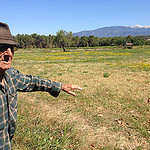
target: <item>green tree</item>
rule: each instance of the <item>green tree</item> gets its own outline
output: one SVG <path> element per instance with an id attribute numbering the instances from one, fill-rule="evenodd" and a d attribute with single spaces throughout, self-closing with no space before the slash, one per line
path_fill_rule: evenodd
<path id="1" fill-rule="evenodd" d="M 68 48 L 69 47 L 70 47 L 73 39 L 73 35 L 71 31 L 67 33 L 66 34 L 66 40 L 67 38 L 66 42 L 68 43 L 66 43 Z"/>
<path id="2" fill-rule="evenodd" d="M 99 41 L 98 37 L 95 37 L 91 35 L 88 37 L 88 43 L 90 47 L 100 46 L 99 45 Z"/>
<path id="3" fill-rule="evenodd" d="M 84 36 L 83 36 L 80 38 L 79 47 L 88 47 L 88 37 Z"/>
<path id="4" fill-rule="evenodd" d="M 61 31 L 56 32 L 55 42 L 57 43 L 58 47 L 63 48 L 64 53 L 66 51 L 65 48 L 67 45 L 67 37 L 66 39 L 67 32 L 63 30 L 59 30 Z"/>
<path id="5" fill-rule="evenodd" d="M 31 35 L 31 40 L 30 38 L 32 46 L 33 48 L 37 48 L 36 42 L 37 36 L 37 34 L 36 33 L 32 34 Z"/>
<path id="6" fill-rule="evenodd" d="M 74 47 L 78 47 L 80 42 L 80 37 L 78 36 L 74 37 L 72 37 L 72 45 L 70 46 Z"/>
<path id="7" fill-rule="evenodd" d="M 113 37 L 111 40 L 111 45 L 114 46 L 118 46 L 123 45 L 123 41 L 122 37 Z"/>
<path id="8" fill-rule="evenodd" d="M 66 47 L 70 47 L 72 40 L 72 36 L 73 36 L 72 32 L 67 32 L 64 30 L 59 30 L 61 31 L 57 32 L 56 33 L 55 41 L 58 47 L 63 48 L 64 53 L 66 51 L 65 48 Z"/>
<path id="9" fill-rule="evenodd" d="M 19 48 L 25 48 L 23 38 L 24 40 L 24 35 L 22 34 L 23 35 L 18 34 L 16 37 L 16 42 L 20 43 L 19 44 Z"/>

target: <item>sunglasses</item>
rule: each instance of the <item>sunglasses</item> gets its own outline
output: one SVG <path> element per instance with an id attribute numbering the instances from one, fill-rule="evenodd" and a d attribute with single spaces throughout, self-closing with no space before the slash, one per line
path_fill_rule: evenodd
<path id="1" fill-rule="evenodd" d="M 9 45 L 0 45 L 0 52 L 4 52 L 9 48 L 10 48 L 12 53 L 14 53 L 14 51 L 15 51 L 19 48 L 17 46 Z"/>

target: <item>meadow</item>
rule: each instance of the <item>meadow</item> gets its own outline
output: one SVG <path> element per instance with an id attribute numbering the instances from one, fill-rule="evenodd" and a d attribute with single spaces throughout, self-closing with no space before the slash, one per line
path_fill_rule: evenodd
<path id="1" fill-rule="evenodd" d="M 125 149 L 146 150 L 150 149 L 150 46 L 142 46 L 140 47 L 133 47 L 133 49 L 124 49 L 113 47 L 104 47 L 67 49 L 67 52 L 64 52 L 60 49 L 20 49 L 15 52 L 14 58 L 12 66 L 24 74 L 30 74 L 62 83 L 69 83 L 78 85 L 83 88 L 82 92 L 75 90 L 77 96 L 75 97 L 63 92 L 60 93 L 59 97 L 55 98 L 49 95 L 49 93 L 43 92 L 18 93 L 18 119 L 16 132 L 12 142 L 12 148 L 15 150 L 23 149 L 22 150 L 76 150 L 116 150 Z"/>

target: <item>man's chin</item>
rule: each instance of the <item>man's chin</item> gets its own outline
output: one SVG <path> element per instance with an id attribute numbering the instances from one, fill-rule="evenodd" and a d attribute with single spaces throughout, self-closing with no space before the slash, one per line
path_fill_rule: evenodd
<path id="1" fill-rule="evenodd" d="M 3 73 L 11 67 L 9 66 L 5 66 L 7 67 L 0 67 L 0 73 Z"/>

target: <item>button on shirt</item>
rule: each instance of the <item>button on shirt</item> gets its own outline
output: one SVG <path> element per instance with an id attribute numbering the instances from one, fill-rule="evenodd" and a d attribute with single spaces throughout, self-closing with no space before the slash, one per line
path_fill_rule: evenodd
<path id="1" fill-rule="evenodd" d="M 6 70 L 3 77 L 3 83 L 5 84 L 0 84 L 0 150 L 11 150 L 11 140 L 14 135 L 16 127 L 17 113 L 17 91 L 25 92 L 40 91 L 44 91 L 49 92 L 52 96 L 57 97 L 61 91 L 62 85 L 61 83 L 55 82 L 50 80 L 46 80 L 41 78 L 30 75 L 24 75 L 22 74 L 18 71 L 12 68 L 11 68 L 7 70 Z"/>

